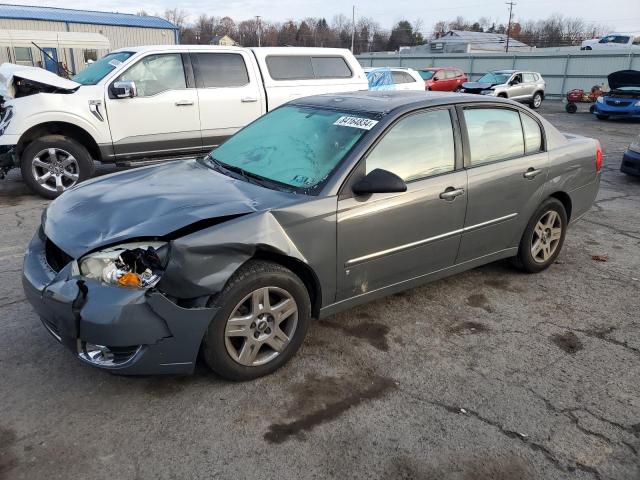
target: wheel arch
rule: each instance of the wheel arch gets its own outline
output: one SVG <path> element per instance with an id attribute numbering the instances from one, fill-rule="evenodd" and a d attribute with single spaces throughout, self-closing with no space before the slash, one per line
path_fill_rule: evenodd
<path id="1" fill-rule="evenodd" d="M 560 201 L 563 205 L 567 214 L 567 222 L 569 222 L 571 218 L 572 208 L 572 201 L 569 195 L 565 192 L 561 191 L 557 191 L 549 195 L 550 198 L 554 198 Z"/>
<path id="2" fill-rule="evenodd" d="M 23 133 L 18 142 L 16 152 L 19 159 L 26 147 L 33 141 L 43 136 L 50 135 L 62 135 L 74 139 L 87 149 L 92 158 L 96 160 L 101 160 L 101 155 L 99 146 L 91 134 L 81 127 L 71 123 L 65 122 L 57 122 L 53 121 L 38 124 L 33 126 Z"/>
<path id="3" fill-rule="evenodd" d="M 260 247 L 255 252 L 251 259 L 255 259 L 269 261 L 276 263 L 290 270 L 301 279 L 308 291 L 310 298 L 313 318 L 318 318 L 322 302 L 322 293 L 319 279 L 313 270 L 309 265 L 298 259 L 275 251 L 268 248 Z"/>

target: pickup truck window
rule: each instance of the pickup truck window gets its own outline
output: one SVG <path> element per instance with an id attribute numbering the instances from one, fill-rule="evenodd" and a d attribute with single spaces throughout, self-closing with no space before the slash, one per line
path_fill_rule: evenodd
<path id="1" fill-rule="evenodd" d="M 115 69 L 115 68 L 134 54 L 131 52 L 117 52 L 115 53 L 111 53 L 92 63 L 85 68 L 79 73 L 72 78 L 72 80 L 83 85 L 94 85 L 101 81 L 104 77 Z"/>
<path id="2" fill-rule="evenodd" d="M 225 53 L 191 53 L 193 59 L 195 57 L 194 67 L 196 74 L 196 79 L 198 87 L 205 88 L 214 88 L 243 86 L 249 83 L 249 76 L 243 56 L 239 54 Z"/>
<path id="3" fill-rule="evenodd" d="M 519 113 L 513 110 L 504 108 L 472 108 L 464 110 L 464 116 L 469 140 L 472 166 L 475 166 L 525 155 L 523 133 Z"/>
<path id="4" fill-rule="evenodd" d="M 367 115 L 293 105 L 279 108 L 260 118 L 230 138 L 209 155 L 224 166 L 241 168 L 244 172 L 306 192 L 323 183 L 361 137 L 377 123 Z"/>
<path id="5" fill-rule="evenodd" d="M 271 55 L 266 58 L 267 67 L 270 75 L 274 80 L 297 80 L 343 78 L 350 78 L 354 75 L 343 57 L 336 56 L 336 57 L 293 55 L 289 56 L 281 55 Z"/>
<path id="6" fill-rule="evenodd" d="M 131 81 L 135 82 L 139 96 L 143 97 L 155 95 L 164 91 L 186 88 L 186 82 L 181 54 L 176 53 L 174 54 L 156 54 L 147 56 L 143 58 L 117 78 L 116 81 Z"/>
<path id="7" fill-rule="evenodd" d="M 455 158 L 454 136 L 449 110 L 444 109 L 413 114 L 402 119 L 391 128 L 368 156 L 366 160 L 366 172 L 369 173 L 377 168 L 391 171 L 406 181 L 410 181 L 454 170 Z"/>

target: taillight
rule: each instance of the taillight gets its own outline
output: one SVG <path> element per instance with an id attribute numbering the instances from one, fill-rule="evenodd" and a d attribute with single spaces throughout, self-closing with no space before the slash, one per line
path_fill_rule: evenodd
<path id="1" fill-rule="evenodd" d="M 596 171 L 600 171 L 602 167 L 603 156 L 603 152 L 599 141 L 597 141 L 596 160 Z"/>

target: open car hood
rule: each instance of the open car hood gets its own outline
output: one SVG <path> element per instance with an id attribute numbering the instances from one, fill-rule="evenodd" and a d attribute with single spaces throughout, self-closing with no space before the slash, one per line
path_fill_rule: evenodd
<path id="1" fill-rule="evenodd" d="M 214 219 L 223 219 L 271 209 L 290 203 L 296 199 L 295 195 L 269 189 L 229 177 L 210 168 L 196 160 L 171 162 L 160 165 L 124 171 L 84 182 L 66 192 L 50 204 L 43 219 L 45 234 L 60 248 L 75 259 L 91 250 L 126 240 L 167 236 L 195 224 L 205 228 L 219 222 L 209 222 Z"/>
<path id="2" fill-rule="evenodd" d="M 608 82 L 611 90 L 616 90 L 625 87 L 633 87 L 638 90 L 640 90 L 640 71 L 634 70 L 621 70 L 623 71 L 612 72 L 608 77 Z"/>
<path id="3" fill-rule="evenodd" d="M 49 92 L 62 91 L 68 93 L 74 91 L 82 85 L 71 80 L 65 79 L 53 73 L 38 67 L 22 66 L 9 63 L 3 63 L 0 67 L 0 96 L 7 98 L 16 98 L 17 89 L 16 82 L 21 81 L 29 83 L 32 91 L 34 89 Z"/>

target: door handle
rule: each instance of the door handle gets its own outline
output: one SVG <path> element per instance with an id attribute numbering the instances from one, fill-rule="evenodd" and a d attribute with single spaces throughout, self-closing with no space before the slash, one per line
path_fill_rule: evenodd
<path id="1" fill-rule="evenodd" d="M 183 100 L 175 102 L 175 106 L 189 106 L 194 105 L 194 101 Z"/>
<path id="2" fill-rule="evenodd" d="M 243 97 L 242 99 L 241 97 L 241 102 L 244 103 L 249 103 L 256 102 L 259 100 L 255 97 Z"/>
<path id="3" fill-rule="evenodd" d="M 523 177 L 530 180 L 535 178 L 538 174 L 542 173 L 542 169 L 535 169 L 531 166 L 523 175 Z"/>
<path id="4" fill-rule="evenodd" d="M 453 187 L 448 187 L 445 191 L 441 192 L 439 196 L 439 198 L 444 200 L 451 201 L 455 199 L 455 198 L 459 196 L 464 195 L 465 192 L 463 188 L 459 188 L 457 189 Z"/>

